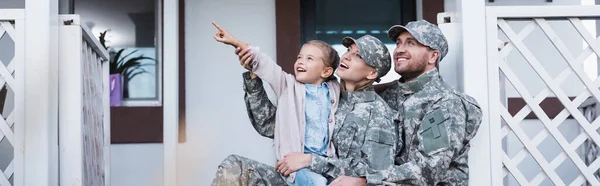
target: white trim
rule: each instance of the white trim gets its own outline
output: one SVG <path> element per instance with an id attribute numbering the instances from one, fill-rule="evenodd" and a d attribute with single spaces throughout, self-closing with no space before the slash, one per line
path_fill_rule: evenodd
<path id="1" fill-rule="evenodd" d="M 152 99 L 129 99 L 124 99 L 122 102 L 122 107 L 157 107 L 162 105 L 162 104 L 160 100 Z"/>
<path id="2" fill-rule="evenodd" d="M 463 1 L 459 3 L 461 12 L 459 18 L 462 25 L 462 55 L 463 63 L 462 67 L 463 77 L 460 81 L 464 81 L 464 92 L 472 97 L 478 102 L 482 109 L 482 122 L 476 136 L 470 141 L 471 147 L 469 154 L 469 185 L 490 185 L 492 182 L 492 173 L 502 174 L 501 157 L 492 155 L 493 151 L 489 145 L 501 145 L 501 143 L 490 140 L 492 135 L 496 135 L 500 128 L 494 128 L 488 124 L 490 119 L 488 107 L 489 103 L 487 90 L 481 88 L 489 86 L 487 63 L 482 62 L 487 60 L 486 49 L 486 32 L 486 10 L 484 1 L 469 1 L 468 3 Z"/>
<path id="3" fill-rule="evenodd" d="M 24 115 L 25 117 L 25 102 L 24 95 L 25 77 L 23 74 L 25 67 L 25 38 L 24 40 L 25 22 L 22 18 L 15 21 L 15 28 L 17 31 L 17 36 L 13 38 L 15 45 L 15 55 L 13 59 L 13 63 L 16 62 L 15 67 L 15 71 L 21 73 L 15 73 L 15 79 L 17 83 L 16 87 L 13 90 L 15 97 L 14 111 L 13 112 L 15 125 L 14 128 L 15 135 L 14 152 L 14 178 L 13 180 L 14 186 L 24 186 L 24 168 L 25 164 L 24 164 L 25 124 Z"/>
<path id="4" fill-rule="evenodd" d="M 592 6 L 570 5 L 559 6 L 491 6 L 487 7 L 488 13 L 492 13 L 499 18 L 521 18 L 544 17 L 548 18 L 555 17 L 598 17 L 600 10 L 600 6 L 596 5 Z"/>
<path id="5" fill-rule="evenodd" d="M 178 0 L 164 0 L 163 9 L 164 28 L 163 37 L 163 61 L 170 61 L 167 63 L 163 63 L 163 114 L 163 133 L 164 155 L 164 186 L 177 186 L 177 156 L 178 134 L 179 114 L 178 101 L 179 103 L 178 86 L 179 88 L 178 63 L 179 59 L 178 56 L 179 46 L 178 27 L 179 22 L 178 19 Z"/>
<path id="6" fill-rule="evenodd" d="M 487 131 L 480 129 L 479 133 L 486 133 L 489 135 L 490 153 L 490 172 L 489 185 L 502 185 L 503 179 L 494 180 L 502 174 L 502 159 L 506 159 L 502 150 L 502 134 L 495 131 L 501 131 L 501 123 L 496 121 L 501 121 L 500 115 L 494 113 L 499 113 L 497 104 L 501 104 L 500 100 L 492 99 L 500 96 L 500 74 L 498 68 L 498 63 L 500 60 L 500 56 L 498 54 L 496 45 L 487 44 L 487 57 L 488 97 L 488 107 L 481 107 L 484 108 L 488 108 L 487 114 L 489 119 L 488 121 L 489 127 Z M 489 12 L 486 12 L 487 16 L 486 17 L 487 43 L 496 43 L 498 32 L 496 24 L 497 24 L 497 20 L 493 14 Z M 515 179 L 520 182 L 522 181 L 519 176 L 515 175 Z M 512 168 L 510 164 L 505 166 L 510 170 Z M 501 147 L 499 148 L 490 148 L 492 147 Z M 481 122 L 487 121 L 485 119 Z"/>
<path id="7" fill-rule="evenodd" d="M 23 20 L 25 17 L 25 11 L 22 9 L 0 9 L 0 20 Z"/>
<path id="8" fill-rule="evenodd" d="M 77 24 L 72 26 L 60 26 L 59 29 L 59 78 L 60 82 L 59 87 L 59 100 L 61 100 L 59 107 L 59 131 L 60 135 L 59 142 L 60 181 L 60 185 L 83 185 L 83 130 L 82 126 L 83 122 L 82 108 L 83 102 L 82 73 L 82 59 L 87 56 L 82 56 L 82 43 L 84 42 L 81 36 L 82 32 Z"/>
<path id="9" fill-rule="evenodd" d="M 25 3 L 25 62 L 24 75 L 25 80 L 23 92 L 26 99 L 24 101 L 25 134 L 24 171 L 24 185 L 29 186 L 54 186 L 58 184 L 58 124 L 57 120 L 58 110 L 58 76 L 57 72 L 58 58 L 58 44 L 57 40 L 58 36 L 58 0 L 27 0 Z"/>
<path id="10" fill-rule="evenodd" d="M 105 165 L 104 166 L 105 186 L 111 186 L 111 161 L 110 157 L 111 141 L 111 124 L 110 119 L 111 115 L 110 110 L 110 90 L 109 65 L 110 67 L 109 61 L 102 62 L 103 74 L 103 89 L 103 93 L 104 113 L 103 118 L 104 116 L 104 150 L 103 148 L 104 156 L 104 161 Z"/>
<path id="11" fill-rule="evenodd" d="M 123 100 L 126 102 L 122 103 L 133 106 L 162 106 L 163 102 L 163 73 L 164 60 L 163 56 L 164 48 L 164 39 L 165 35 L 163 35 L 164 26 L 163 19 L 164 13 L 163 6 L 164 0 L 157 0 L 157 23 L 156 21 L 157 29 L 157 41 L 156 50 L 157 48 L 156 55 L 156 78 L 156 98 L 148 101 L 143 101 L 132 99 L 134 100 Z M 179 38 L 176 39 L 179 40 Z"/>

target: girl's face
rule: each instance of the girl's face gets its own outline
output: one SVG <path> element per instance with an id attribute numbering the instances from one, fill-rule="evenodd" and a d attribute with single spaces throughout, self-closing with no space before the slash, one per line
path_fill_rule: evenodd
<path id="1" fill-rule="evenodd" d="M 348 47 L 348 51 L 343 55 L 340 62 L 340 66 L 337 68 L 336 75 L 346 82 L 352 82 L 356 83 L 366 79 L 375 69 L 367 64 L 364 60 L 360 55 L 358 48 L 356 44 L 352 44 L 352 45 Z"/>
<path id="2" fill-rule="evenodd" d="M 331 67 L 327 67 L 324 62 L 325 55 L 321 49 L 316 46 L 309 44 L 305 44 L 301 49 L 296 61 L 294 67 L 295 77 L 297 81 L 302 83 L 309 84 L 320 85 L 332 73 L 327 69 L 332 69 Z"/>

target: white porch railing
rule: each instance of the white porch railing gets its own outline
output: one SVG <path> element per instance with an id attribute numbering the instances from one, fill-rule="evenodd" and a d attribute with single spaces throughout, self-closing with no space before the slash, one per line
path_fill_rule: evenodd
<path id="1" fill-rule="evenodd" d="M 592 79 L 584 70 L 583 63 L 590 56 L 600 56 L 600 37 L 588 31 L 581 20 L 593 18 L 597 20 L 600 16 L 600 6 L 549 6 L 539 7 L 535 6 L 519 7 L 487 7 L 487 34 L 488 80 L 490 131 L 498 131 L 490 134 L 491 144 L 499 144 L 491 147 L 492 154 L 499 154 L 492 157 L 492 164 L 501 163 L 503 167 L 503 173 L 493 173 L 493 185 L 584 185 L 600 185 L 600 181 L 596 177 L 596 173 L 600 167 L 600 157 L 582 158 L 587 145 L 600 146 L 600 135 L 597 131 L 600 126 L 600 119 L 594 118 L 589 119 L 577 108 L 588 99 L 600 100 L 600 80 L 596 73 Z M 556 97 L 564 108 L 557 116 L 549 116 L 539 104 L 548 97 Z M 508 113 L 507 97 L 521 98 L 527 103 L 516 113 Z M 498 51 L 498 40 L 505 41 L 509 44 Z M 525 119 L 532 111 L 538 119 Z M 539 122 L 539 131 L 534 127 Z M 556 57 L 552 57 L 552 52 L 556 53 Z M 536 84 L 532 79 L 538 80 Z"/>
<path id="2" fill-rule="evenodd" d="M 99 186 L 110 185 L 109 171 L 110 167 L 109 155 L 110 143 L 110 116 L 108 74 L 109 64 L 108 60 L 109 55 L 90 31 L 84 26 L 80 24 L 80 17 L 76 15 L 61 15 L 59 21 L 59 71 L 59 133 L 60 185 Z"/>
<path id="3" fill-rule="evenodd" d="M 7 167 L 0 167 L 0 185 L 10 186 L 15 185 L 20 186 L 24 184 L 23 171 L 24 163 L 23 165 L 24 154 L 23 150 L 24 138 L 24 95 L 23 91 L 24 81 L 24 21 L 24 11 L 13 9 L 0 9 L 0 39 L 9 39 L 13 41 L 14 45 L 4 48 L 0 48 L 0 50 L 5 52 L 14 49 L 12 60 L 8 61 L 0 61 L 0 117 L 0 142 L 7 140 L 10 145 L 7 149 L 0 149 L 1 152 L 14 152 L 12 153 L 0 153 L 0 161 L 5 162 L 9 162 Z"/>

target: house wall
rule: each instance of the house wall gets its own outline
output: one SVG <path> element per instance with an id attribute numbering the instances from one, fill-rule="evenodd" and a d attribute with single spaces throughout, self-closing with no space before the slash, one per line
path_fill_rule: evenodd
<path id="1" fill-rule="evenodd" d="M 217 43 L 212 37 L 217 30 L 211 25 L 211 21 L 215 21 L 240 40 L 260 46 L 262 51 L 274 58 L 276 54 L 275 36 L 275 0 L 257 0 L 253 1 L 235 0 L 213 1 L 201 1 L 187 0 L 186 5 L 186 67 L 186 120 L 187 142 L 178 145 L 178 182 L 179 186 L 209 185 L 214 177 L 218 164 L 231 154 L 238 154 L 264 163 L 273 165 L 275 161 L 272 145 L 272 140 L 262 137 L 254 130 L 249 121 L 243 99 L 242 80 L 241 74 L 245 71 L 240 67 L 232 47 Z"/>

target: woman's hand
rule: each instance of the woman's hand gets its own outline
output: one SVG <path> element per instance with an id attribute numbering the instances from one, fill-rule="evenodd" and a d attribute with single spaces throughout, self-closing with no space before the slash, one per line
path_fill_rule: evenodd
<path id="1" fill-rule="evenodd" d="M 252 52 L 248 47 L 244 49 L 238 47 L 237 49 L 236 47 L 235 53 L 238 55 L 240 63 L 241 66 L 250 71 L 252 71 L 252 66 L 251 64 L 254 57 Z M 253 73 L 250 75 L 254 75 Z"/>
<path id="2" fill-rule="evenodd" d="M 276 170 L 280 173 L 287 177 L 290 174 L 295 172 L 303 168 L 309 167 L 311 159 L 312 159 L 312 155 L 308 154 L 305 154 L 297 152 L 293 152 L 286 155 L 285 155 L 283 159 L 278 161 L 276 165 Z"/>
<path id="3" fill-rule="evenodd" d="M 236 47 L 237 48 L 242 46 L 241 42 L 234 37 L 226 30 L 221 27 L 213 21 L 212 23 L 217 29 L 217 31 L 214 37 L 214 38 L 216 41 Z"/>

